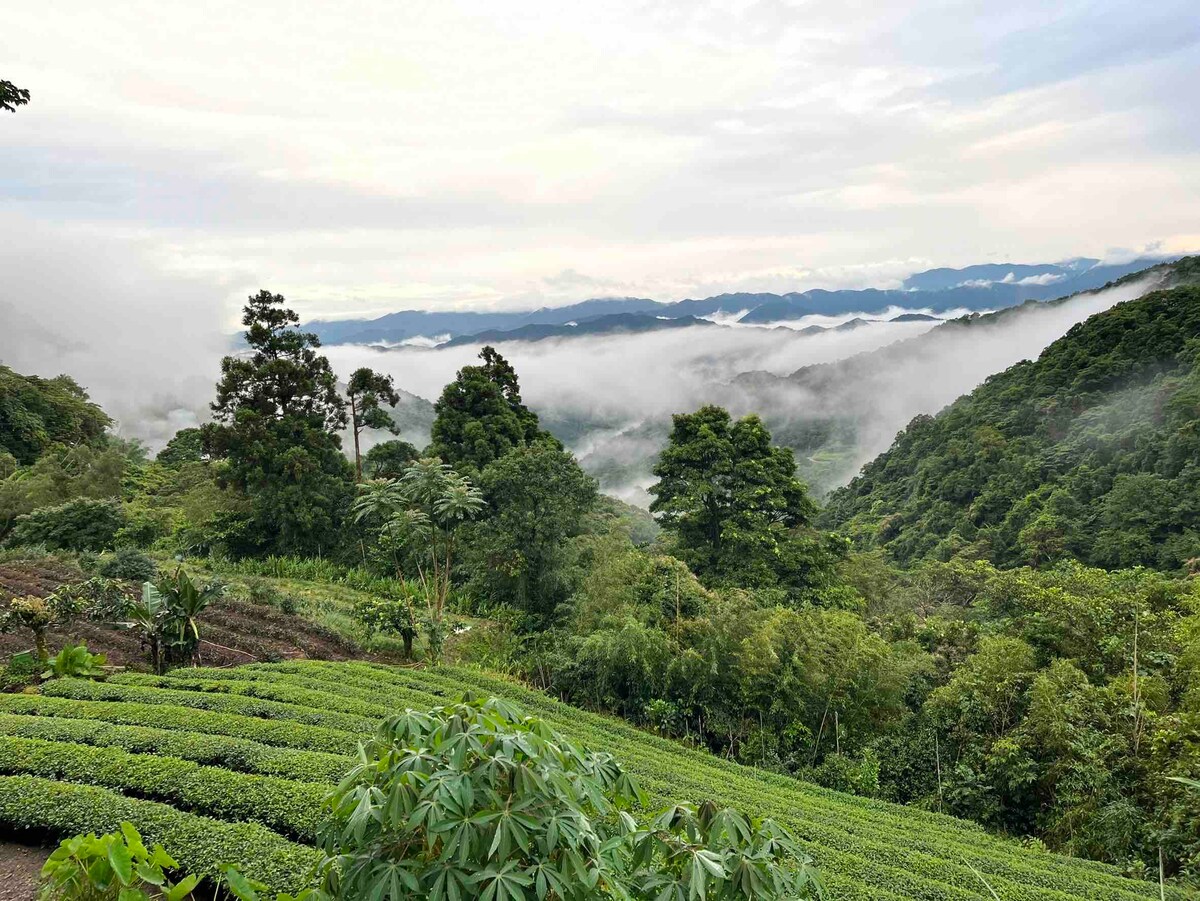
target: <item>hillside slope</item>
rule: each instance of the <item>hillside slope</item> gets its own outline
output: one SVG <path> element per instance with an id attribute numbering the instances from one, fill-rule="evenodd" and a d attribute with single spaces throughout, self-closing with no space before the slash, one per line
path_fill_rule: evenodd
<path id="1" fill-rule="evenodd" d="M 1098 292 L 1072 295 L 949 320 L 920 335 L 833 362 L 806 366 L 784 377 L 766 372 L 746 372 L 731 382 L 729 407 L 762 413 L 777 441 L 794 449 L 802 475 L 819 495 L 847 484 L 862 466 L 890 447 L 896 436 L 916 414 L 936 412 L 996 373 L 1040 351 L 1078 322 L 1122 300 L 1132 299 L 1153 290 L 1200 283 L 1200 258 L 1193 257 L 1140 270 L 1114 281 Z"/>
<path id="2" fill-rule="evenodd" d="M 1024 361 L 996 375 L 937 415 L 916 417 L 886 452 L 864 467 L 860 475 L 830 497 L 823 522 L 884 548 L 901 564 L 929 556 L 945 558 L 964 548 L 1002 565 L 1042 564 L 1067 555 L 1101 567 L 1151 566 L 1169 570 L 1181 568 L 1200 554 L 1200 287 L 1182 287 L 1151 293 L 1091 317 L 1048 347 L 1036 361 Z"/>
<path id="3" fill-rule="evenodd" d="M 1027 850 L 950 817 L 840 794 L 737 765 L 636 730 L 623 723 L 576 709 L 497 677 L 451 667 L 421 672 L 360 663 L 299 662 L 218 670 L 179 670 L 165 677 L 125 674 L 105 683 L 61 679 L 43 686 L 42 695 L 0 695 L 0 826 L 51 831 L 107 830 L 128 818 L 151 840 L 163 842 L 186 868 L 210 873 L 222 861 L 238 864 L 275 888 L 296 888 L 313 860 L 312 844 L 323 794 L 349 764 L 357 740 L 369 733 L 378 719 L 405 707 L 428 709 L 467 690 L 508 698 L 585 745 L 614 753 L 639 779 L 659 806 L 673 800 L 709 798 L 787 822 L 815 858 L 833 899 L 960 901 L 991 898 L 975 870 L 1007 901 L 1090 899 L 1134 901 L 1159 897 L 1156 884 L 1126 880 L 1104 865 Z M 1186 899 L 1190 894 L 1168 887 L 1167 898 Z"/>

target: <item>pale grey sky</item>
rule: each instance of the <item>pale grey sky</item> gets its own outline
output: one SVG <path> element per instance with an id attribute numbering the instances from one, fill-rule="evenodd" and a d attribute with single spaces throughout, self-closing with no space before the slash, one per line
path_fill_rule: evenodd
<path id="1" fill-rule="evenodd" d="M 88 302 L 119 316 L 126 296 L 151 283 L 162 310 L 210 296 L 226 312 L 259 286 L 285 293 L 305 315 L 373 314 L 404 307 L 527 307 L 620 293 L 671 299 L 727 291 L 894 284 L 902 275 L 927 266 L 1200 249 L 1200 104 L 1200 19 L 1192 0 L 1064 2 L 870 2 L 604 3 L 353 0 L 339 3 L 101 2 L 10 3 L 0 35 L 0 76 L 32 90 L 32 104 L 0 118 L 0 302 L 36 308 L 39 285 L 69 269 L 73 284 L 92 285 Z M 47 254 L 16 253 L 34 237 Z"/>

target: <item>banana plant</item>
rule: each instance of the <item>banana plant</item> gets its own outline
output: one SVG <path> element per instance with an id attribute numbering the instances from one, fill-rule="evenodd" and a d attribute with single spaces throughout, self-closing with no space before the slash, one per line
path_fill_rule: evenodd
<path id="1" fill-rule="evenodd" d="M 162 632 L 167 609 L 166 603 L 162 595 L 152 583 L 146 581 L 142 586 L 141 595 L 126 608 L 127 620 L 117 623 L 117 627 L 139 631 L 143 644 L 147 649 L 155 672 L 162 673 L 165 669 L 165 660 L 162 651 Z"/>
<path id="2" fill-rule="evenodd" d="M 167 645 L 167 654 L 174 662 L 192 662 L 200 641 L 200 634 L 197 618 L 214 602 L 224 596 L 224 586 L 216 581 L 199 587 L 180 567 L 173 574 L 160 580 L 156 587 L 166 606 L 166 621 L 162 636 Z"/>

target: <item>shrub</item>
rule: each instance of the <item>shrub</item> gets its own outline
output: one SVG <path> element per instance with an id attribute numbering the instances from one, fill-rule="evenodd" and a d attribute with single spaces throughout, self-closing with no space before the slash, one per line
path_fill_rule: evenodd
<path id="1" fill-rule="evenodd" d="M 0 674 L 0 692 L 5 692 L 22 689 L 35 682 L 41 665 L 32 652 L 23 652 L 12 656 Z"/>
<path id="2" fill-rule="evenodd" d="M 134 548 L 124 547 L 119 549 L 99 567 L 99 574 L 110 579 L 121 579 L 140 583 L 154 580 L 158 573 L 158 567 L 150 557 Z"/>
<path id="3" fill-rule="evenodd" d="M 259 577 L 252 577 L 246 580 L 247 595 L 250 602 L 261 606 L 280 606 L 281 593 L 270 583 Z"/>
<path id="4" fill-rule="evenodd" d="M 13 598 L 10 602 L 7 610 L 0 614 L 0 633 L 12 631 L 19 628 L 28 629 L 33 635 L 39 660 L 45 662 L 50 658 L 46 638 L 48 630 L 53 626 L 63 624 L 79 613 L 81 609 L 77 601 L 69 595 L 56 593 L 43 598 L 30 595 Z"/>
<path id="5" fill-rule="evenodd" d="M 146 901 L 159 897 L 164 901 L 181 901 L 195 889 L 201 879 L 196 875 L 185 876 L 176 884 L 168 880 L 167 871 L 178 868 L 178 864 L 159 844 L 148 849 L 137 830 L 128 822 L 121 822 L 119 833 L 78 835 L 64 840 L 50 856 L 41 872 L 42 886 L 38 896 L 43 901 Z"/>
<path id="6" fill-rule="evenodd" d="M 538 719 L 526 718 L 503 701 L 465 700 L 424 714 L 411 710 L 386 720 L 361 752 L 361 764 L 349 773 L 332 797 L 332 818 L 321 835 L 323 888 L 337 898 L 426 897 L 434 901 L 463 897 L 525 901 L 553 896 L 569 901 L 611 896 L 633 899 L 791 899 L 811 897 L 820 891 L 808 859 L 782 828 L 770 822 L 752 823 L 739 813 L 712 805 L 671 807 L 642 829 L 627 811 L 645 796 L 612 756 L 578 749 Z"/>
<path id="7" fill-rule="evenodd" d="M 54 548 L 77 551 L 99 551 L 111 546 L 116 533 L 124 523 L 124 514 L 116 501 L 78 498 L 54 507 L 43 508 L 17 518 L 16 524 L 5 542 L 11 546 L 39 544 Z"/>
<path id="8" fill-rule="evenodd" d="M 99 678 L 105 674 L 106 654 L 90 654 L 85 643 L 79 645 L 67 645 L 49 660 L 49 667 L 42 675 L 42 679 L 57 678 Z"/>
<path id="9" fill-rule="evenodd" d="M 64 586 L 55 593 L 61 596 L 68 597 L 79 607 L 89 619 L 105 623 L 114 623 L 123 620 L 131 604 L 126 588 L 118 580 L 97 576 L 84 581 Z"/>
<path id="10" fill-rule="evenodd" d="M 369 637 L 379 633 L 399 635 L 403 640 L 405 657 L 411 659 L 413 650 L 413 642 L 418 630 L 418 625 L 414 607 L 414 598 L 406 593 L 399 596 L 384 596 L 372 595 L 363 597 L 354 605 L 354 616 L 364 625 Z"/>
<path id="11" fill-rule="evenodd" d="M 867 749 L 858 757 L 853 757 L 843 754 L 830 754 L 817 766 L 803 769 L 795 774 L 801 778 L 834 790 L 869 797 L 878 797 L 880 793 L 879 775 L 880 771 L 880 760 L 874 751 Z"/>

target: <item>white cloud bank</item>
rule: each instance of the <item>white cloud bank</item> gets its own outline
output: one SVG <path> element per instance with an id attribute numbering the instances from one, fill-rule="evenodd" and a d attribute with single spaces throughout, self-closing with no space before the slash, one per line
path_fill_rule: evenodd
<path id="1" fill-rule="evenodd" d="M 32 104 L 0 119 L 0 205 L 43 223 L 136 237 L 188 272 L 226 284 L 232 271 L 288 296 L 307 317 L 387 312 L 398 307 L 530 307 L 614 294 L 671 299 L 730 291 L 887 286 L 927 266 L 1094 256 L 1159 241 L 1163 253 L 1199 247 L 1193 212 L 1200 207 L 1200 134 L 1192 89 L 1200 79 L 1200 22 L 1189 0 L 1072 4 L 964 2 L 953 8 L 894 0 L 849 7 L 843 2 L 652 2 L 487 4 L 469 0 L 417 4 L 362 0 L 297 7 L 281 2 L 9 3 L 0 39 L 5 78 L 32 90 Z"/>
<path id="2" fill-rule="evenodd" d="M 495 344 L 519 372 L 525 402 L 561 433 L 575 436 L 568 442 L 587 468 L 600 475 L 607 489 L 631 501 L 645 503 L 649 462 L 661 449 L 671 413 L 694 410 L 705 403 L 724 404 L 736 413 L 759 412 L 781 435 L 798 423 L 834 418 L 853 424 L 853 446 L 840 469 L 826 474 L 830 485 L 847 481 L 861 465 L 888 447 L 896 434 L 918 413 L 935 413 L 997 371 L 1038 354 L 1073 325 L 1120 302 L 1142 295 L 1152 285 L 1139 283 L 1053 305 L 1033 304 L 1004 316 L 993 327 L 960 329 L 951 326 L 928 335 L 938 322 L 877 322 L 852 330 L 801 336 L 788 329 L 698 327 L 640 334 Z M 433 400 L 458 369 L 475 361 L 478 347 L 376 350 L 345 345 L 325 348 L 336 370 L 343 373 L 363 364 L 392 374 L 400 387 Z M 911 353 L 897 351 L 881 362 L 859 366 L 820 384 L 767 378 L 752 384 L 734 377 L 753 370 L 783 377 L 803 367 L 838 361 L 924 335 Z"/>

